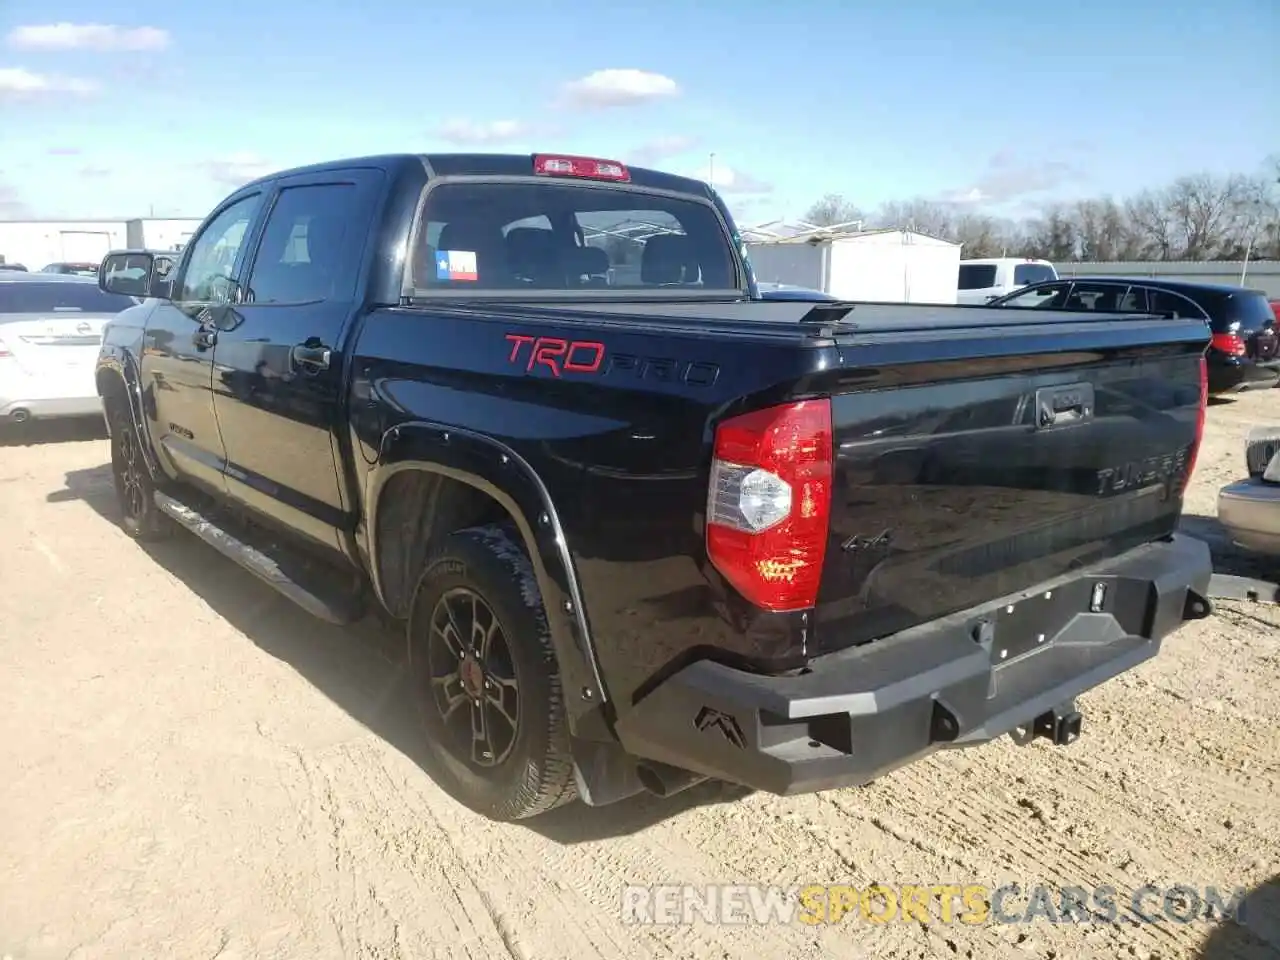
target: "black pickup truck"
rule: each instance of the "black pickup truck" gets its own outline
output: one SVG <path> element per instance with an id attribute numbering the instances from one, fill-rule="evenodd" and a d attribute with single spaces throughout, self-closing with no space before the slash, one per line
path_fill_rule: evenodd
<path id="1" fill-rule="evenodd" d="M 426 740 L 449 790 L 495 819 L 525 818 L 577 797 L 597 806 L 646 790 L 664 797 L 708 778 L 786 795 L 862 783 L 938 748 L 968 746 L 1005 734 L 1068 744 L 1080 733 L 1075 696 L 1155 655 L 1169 632 L 1210 613 L 1208 547 L 1175 532 L 1204 427 L 1207 330 L 1203 322 L 1103 313 L 1039 315 L 981 307 L 852 304 L 762 297 L 728 210 L 703 182 L 587 157 L 455 155 L 369 157 L 286 171 L 241 187 L 210 214 L 170 272 L 128 271 L 146 251 L 115 251 L 99 269 L 103 289 L 148 298 L 108 324 L 97 372 L 125 529 L 140 541 L 185 527 L 319 617 L 342 624 L 375 613 L 404 631 Z"/>

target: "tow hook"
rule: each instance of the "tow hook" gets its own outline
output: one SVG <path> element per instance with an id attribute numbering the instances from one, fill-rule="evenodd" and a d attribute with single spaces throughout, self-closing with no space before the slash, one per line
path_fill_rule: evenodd
<path id="1" fill-rule="evenodd" d="M 1076 711 L 1073 703 L 1063 705 L 1036 717 L 1032 725 L 1032 736 L 1049 739 L 1055 746 L 1067 746 L 1079 739 L 1082 723 L 1081 714 Z"/>

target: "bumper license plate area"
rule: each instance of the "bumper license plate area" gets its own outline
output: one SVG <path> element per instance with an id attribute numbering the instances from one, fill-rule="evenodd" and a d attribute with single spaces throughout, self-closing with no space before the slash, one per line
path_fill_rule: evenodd
<path id="1" fill-rule="evenodd" d="M 994 618 L 990 660 L 993 666 L 999 667 L 1050 645 L 1055 637 L 1077 614 L 1088 610 L 1088 583 L 1073 582 L 1056 589 L 1036 593 L 1014 604 L 999 608 Z"/>

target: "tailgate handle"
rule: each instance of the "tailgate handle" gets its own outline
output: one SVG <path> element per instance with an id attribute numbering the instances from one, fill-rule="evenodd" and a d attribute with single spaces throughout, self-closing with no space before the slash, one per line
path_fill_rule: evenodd
<path id="1" fill-rule="evenodd" d="M 1044 428 L 1082 422 L 1091 418 L 1094 411 L 1094 392 L 1093 385 L 1088 383 L 1080 383 L 1061 387 L 1043 388 L 1037 391 L 1036 398 L 1037 427 Z"/>

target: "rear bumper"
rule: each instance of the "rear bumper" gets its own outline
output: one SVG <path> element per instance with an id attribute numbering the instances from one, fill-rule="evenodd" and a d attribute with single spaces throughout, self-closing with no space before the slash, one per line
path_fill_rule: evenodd
<path id="1" fill-rule="evenodd" d="M 801 676 L 759 676 L 706 660 L 688 665 L 657 686 L 617 721 L 617 732 L 624 748 L 633 755 L 776 794 L 796 794 L 861 784 L 940 748 L 974 745 L 1019 728 L 1086 691 L 1156 655 L 1164 638 L 1188 620 L 1206 615 L 1212 564 L 1207 544 L 1182 536 L 1132 551 L 1118 560 L 866 645 L 817 658 Z M 1099 613 L 1089 611 L 1097 584 L 1106 587 Z"/>
<path id="2" fill-rule="evenodd" d="M 1259 479 L 1250 479 L 1228 485 L 1219 491 L 1218 518 L 1234 543 L 1246 549 L 1262 553 L 1280 555 L 1280 484 L 1269 483 Z"/>
<path id="3" fill-rule="evenodd" d="M 1280 384 L 1280 360 L 1270 360 L 1257 362 L 1247 359 L 1235 362 L 1211 366 L 1209 370 L 1210 392 L 1215 393 L 1225 393 L 1272 387 Z"/>

